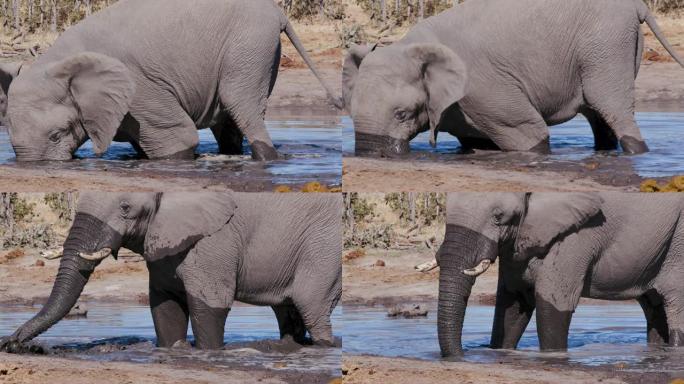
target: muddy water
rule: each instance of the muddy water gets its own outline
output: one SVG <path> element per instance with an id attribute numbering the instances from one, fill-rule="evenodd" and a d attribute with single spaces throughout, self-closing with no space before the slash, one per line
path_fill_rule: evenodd
<path id="1" fill-rule="evenodd" d="M 36 168 L 48 170 L 106 170 L 112 172 L 123 172 L 133 175 L 157 175 L 164 176 L 229 178 L 246 181 L 298 185 L 313 181 L 318 181 L 327 185 L 340 185 L 342 156 L 341 147 L 342 120 L 336 116 L 323 117 L 289 118 L 285 120 L 267 120 L 267 128 L 282 159 L 263 164 L 252 161 L 249 146 L 245 143 L 246 153 L 242 156 L 227 156 L 218 154 L 218 146 L 210 130 L 206 129 L 199 131 L 200 143 L 196 152 L 200 157 L 194 161 L 152 161 L 140 160 L 131 145 L 127 143 L 114 143 L 102 158 L 95 158 L 91 141 L 86 142 L 76 153 L 78 160 L 63 162 L 31 163 L 17 164 L 6 127 L 0 127 L 0 164 L 28 168 Z"/>
<path id="2" fill-rule="evenodd" d="M 621 156 L 620 152 L 612 151 L 598 153 L 593 148 L 594 143 L 591 129 L 585 118 L 580 116 L 564 124 L 550 128 L 552 155 L 525 157 L 511 154 L 507 155 L 496 152 L 477 156 L 461 154 L 459 140 L 448 134 L 439 134 L 437 149 L 429 145 L 429 136 L 427 132 L 421 134 L 411 142 L 412 155 L 418 160 L 433 161 L 456 161 L 469 159 L 482 160 L 490 160 L 503 164 L 508 163 L 512 165 L 544 162 L 559 165 L 569 162 L 586 161 L 594 159 L 599 160 L 614 157 L 622 157 L 625 163 L 632 168 L 634 173 L 642 177 L 666 177 L 678 174 L 684 174 L 684 153 L 681 149 L 684 145 L 684 112 L 645 112 L 636 114 L 637 122 L 650 149 L 649 153 L 637 156 Z M 344 139 L 343 150 L 345 155 L 354 155 L 354 142 L 353 125 L 349 119 L 345 119 L 341 122 L 344 127 Z"/>
<path id="3" fill-rule="evenodd" d="M 466 361 L 480 363 L 496 363 L 503 362 L 527 366 L 531 365 L 572 366 L 590 368 L 618 369 L 639 372 L 667 372 L 673 374 L 684 374 L 684 348 L 676 348 L 648 346 L 645 332 L 646 324 L 642 310 L 638 304 L 620 304 L 616 305 L 580 305 L 573 317 L 570 330 L 569 349 L 567 353 L 539 353 L 539 348 L 535 320 L 532 320 L 521 340 L 518 351 L 491 350 L 487 347 L 490 339 L 494 308 L 490 306 L 468 306 L 463 334 Z M 429 314 L 426 318 L 404 319 L 387 318 L 386 309 L 377 307 L 345 306 L 342 325 L 343 349 L 345 354 L 366 354 L 393 357 L 407 357 L 430 360 L 440 360 L 437 335 L 436 304 L 428 304 Z"/>
<path id="4" fill-rule="evenodd" d="M 144 363 L 175 363 L 205 365 L 230 368 L 238 366 L 321 373 L 332 375 L 339 374 L 342 348 L 326 348 L 311 346 L 302 347 L 290 342 L 280 341 L 277 322 L 272 310 L 268 307 L 237 306 L 229 313 L 224 340 L 227 346 L 222 351 L 173 350 L 156 348 L 154 327 L 152 321 L 149 306 L 91 303 L 87 318 L 67 319 L 61 321 L 34 341 L 49 348 L 49 352 L 71 358 L 99 361 L 122 361 Z M 36 306 L 1 306 L 0 311 L 0 335 L 10 335 L 19 326 L 32 317 L 40 308 Z M 333 325 L 338 327 L 341 322 L 342 310 L 338 307 L 333 314 Z M 193 333 L 189 328 L 190 341 Z"/>

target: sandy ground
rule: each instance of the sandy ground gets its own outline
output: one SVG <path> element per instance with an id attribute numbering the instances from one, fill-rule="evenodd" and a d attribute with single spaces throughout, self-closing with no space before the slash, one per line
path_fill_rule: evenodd
<path id="1" fill-rule="evenodd" d="M 160 383 L 173 383 L 184 384 L 189 382 L 198 383 L 279 383 L 305 382 L 306 378 L 299 374 L 284 373 L 280 374 L 271 372 L 255 370 L 246 371 L 207 367 L 193 367 L 141 364 L 112 362 L 104 363 L 80 361 L 75 365 L 73 360 L 50 357 L 17 356 L 0 353 L 0 383 L 24 384 L 63 383 L 75 384 L 108 383 L 116 384 L 125 383 L 155 384 Z"/>
<path id="2" fill-rule="evenodd" d="M 343 304 L 380 305 L 389 305 L 414 302 L 434 302 L 437 298 L 438 290 L 439 268 L 423 273 L 416 271 L 413 266 L 434 260 L 434 253 L 428 250 L 375 250 L 365 250 L 365 256 L 343 262 Z M 498 275 L 498 264 L 494 264 L 488 271 L 477 279 L 469 303 L 493 304 L 496 291 Z M 377 260 L 383 260 L 385 267 L 376 266 Z M 350 254 L 348 250 L 345 255 Z"/>
<path id="3" fill-rule="evenodd" d="M 39 250 L 33 249 L 21 249 L 25 255 L 8 260 L 8 255 L 18 252 L 14 248 L 0 253 L 0 303 L 43 304 L 49 295 L 59 266 L 59 259 L 47 260 L 39 255 Z M 148 274 L 145 261 L 131 261 L 142 259 L 127 251 L 123 250 L 118 261 L 111 258 L 105 259 L 92 275 L 81 296 L 80 301 L 107 301 L 148 303 Z M 44 263 L 44 267 L 37 265 Z"/>
<path id="4" fill-rule="evenodd" d="M 488 383 L 496 384 L 511 383 L 525 384 L 530 383 L 566 383 L 570 384 L 599 383 L 677 383 L 665 375 L 655 374 L 644 375 L 617 371 L 613 372 L 545 367 L 523 368 L 511 365 L 497 364 L 478 364 L 458 362 L 432 362 L 399 358 L 386 358 L 370 356 L 344 356 L 343 361 L 344 383 L 395 383 L 399 384 L 428 383 L 441 383 L 448 382 L 473 384 Z"/>

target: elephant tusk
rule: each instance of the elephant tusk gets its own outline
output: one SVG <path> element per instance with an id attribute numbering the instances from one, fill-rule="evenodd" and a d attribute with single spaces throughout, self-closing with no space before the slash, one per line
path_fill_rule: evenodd
<path id="1" fill-rule="evenodd" d="M 104 248 L 99 251 L 95 252 L 91 254 L 85 253 L 78 253 L 78 256 L 86 260 L 93 261 L 99 261 L 104 259 L 108 257 L 112 254 L 112 249 L 110 248 Z"/>
<path id="2" fill-rule="evenodd" d="M 482 261 L 474 268 L 464 270 L 463 273 L 468 276 L 475 277 L 477 277 L 481 275 L 487 271 L 491 264 L 490 260 L 487 259 Z"/>

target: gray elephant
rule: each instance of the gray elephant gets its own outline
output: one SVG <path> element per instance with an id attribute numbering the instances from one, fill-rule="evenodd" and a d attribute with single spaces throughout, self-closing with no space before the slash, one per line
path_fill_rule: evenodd
<path id="1" fill-rule="evenodd" d="M 535 310 L 540 347 L 542 351 L 567 350 L 567 338 L 572 315 L 581 297 L 608 300 L 636 299 L 642 306 L 647 322 L 648 342 L 684 346 L 684 291 L 680 288 L 684 277 L 684 197 L 676 195 L 654 195 L 619 193 L 566 193 L 528 194 L 504 193 L 480 194 L 457 193 L 448 195 L 446 237 L 437 255 L 440 269 L 438 320 L 438 334 L 442 356 L 462 355 L 461 337 L 466 306 L 475 278 L 483 273 L 499 257 L 499 277 L 491 347 L 511 349 L 516 347 Z"/>
<path id="2" fill-rule="evenodd" d="M 297 342 L 306 342 L 306 332 L 315 344 L 330 345 L 334 343 L 330 317 L 341 295 L 341 198 L 336 195 L 294 195 L 213 193 L 127 193 L 123 194 L 85 193 L 79 199 L 76 216 L 64 245 L 64 253 L 52 291 L 45 306 L 11 336 L 0 340 L 0 350 L 21 351 L 25 342 L 42 333 L 65 316 L 76 302 L 91 274 L 101 261 L 111 255 L 116 258 L 120 247 L 144 255 L 149 272 L 150 304 L 159 347 L 171 347 L 186 340 L 189 318 L 198 349 L 214 349 L 222 347 L 226 317 L 235 300 L 255 305 L 271 306 L 275 312 L 282 337 L 290 336 Z"/>
<path id="3" fill-rule="evenodd" d="M 70 28 L 28 69 L 23 71 L 10 86 L 8 112 L 10 137 L 18 161 L 68 160 L 87 139 L 91 139 L 96 155 L 104 153 L 112 141 L 130 142 L 140 154 L 152 159 L 193 158 L 199 140 L 197 129 L 211 127 L 222 154 L 242 154 L 243 135 L 251 146 L 253 158 L 260 160 L 276 159 L 277 155 L 264 123 L 267 101 L 276 81 L 281 53 L 280 32 L 285 33 L 334 101 L 332 91 L 323 81 L 285 15 L 272 0 L 121 0 Z"/>
<path id="4" fill-rule="evenodd" d="M 5 63 L 0 63 L 0 125 L 5 126 L 7 123 L 6 115 L 7 111 L 7 97 L 10 84 L 19 74 L 24 66 L 24 62 L 9 62 Z"/>
<path id="5" fill-rule="evenodd" d="M 417 24 L 403 39 L 387 47 L 357 46 L 350 49 L 343 67 L 343 97 L 354 123 L 357 155 L 395 156 L 409 152 L 409 142 L 421 132 L 430 131 L 430 143 L 435 147 L 438 132 L 447 132 L 457 137 L 464 149 L 499 149 L 505 151 L 531 151 L 544 153 L 550 151 L 548 126 L 566 122 L 580 113 L 587 117 L 592 127 L 596 150 L 616 149 L 619 143 L 625 153 L 634 154 L 648 151 L 634 118 L 634 82 L 642 55 L 644 38 L 640 25 L 645 21 L 669 53 L 684 67 L 684 64 L 664 37 L 654 18 L 642 0 L 481 0 L 466 2 Z"/>

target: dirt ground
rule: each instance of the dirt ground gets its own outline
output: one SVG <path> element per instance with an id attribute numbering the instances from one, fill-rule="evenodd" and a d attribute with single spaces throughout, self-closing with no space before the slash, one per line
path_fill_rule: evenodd
<path id="1" fill-rule="evenodd" d="M 459 362 L 434 362 L 400 358 L 388 358 L 369 356 L 344 356 L 343 361 L 343 382 L 348 383 L 394 383 L 398 384 L 429 383 L 443 383 L 448 382 L 474 384 L 486 383 L 490 384 L 517 383 L 523 384 L 554 383 L 582 384 L 587 383 L 608 383 L 612 384 L 621 383 L 679 383 L 671 380 L 666 375 L 652 374 L 646 375 L 617 371 L 613 372 L 547 367 L 522 368 L 516 366 L 501 364 L 478 364 Z"/>
<path id="2" fill-rule="evenodd" d="M 109 383 L 114 384 L 127 383 L 146 384 L 169 383 L 185 384 L 189 382 L 206 384 L 261 383 L 301 383 L 305 382 L 328 383 L 342 382 L 340 379 L 327 379 L 320 376 L 312 377 L 301 373 L 281 372 L 254 369 L 246 370 L 222 368 L 205 365 L 196 367 L 179 365 L 173 366 L 162 364 L 145 364 L 114 362 L 101 363 L 97 362 L 79 361 L 75 365 L 73 360 L 50 357 L 38 357 L 0 353 L 0 383 L 23 384 L 64 383 L 74 384 Z"/>

